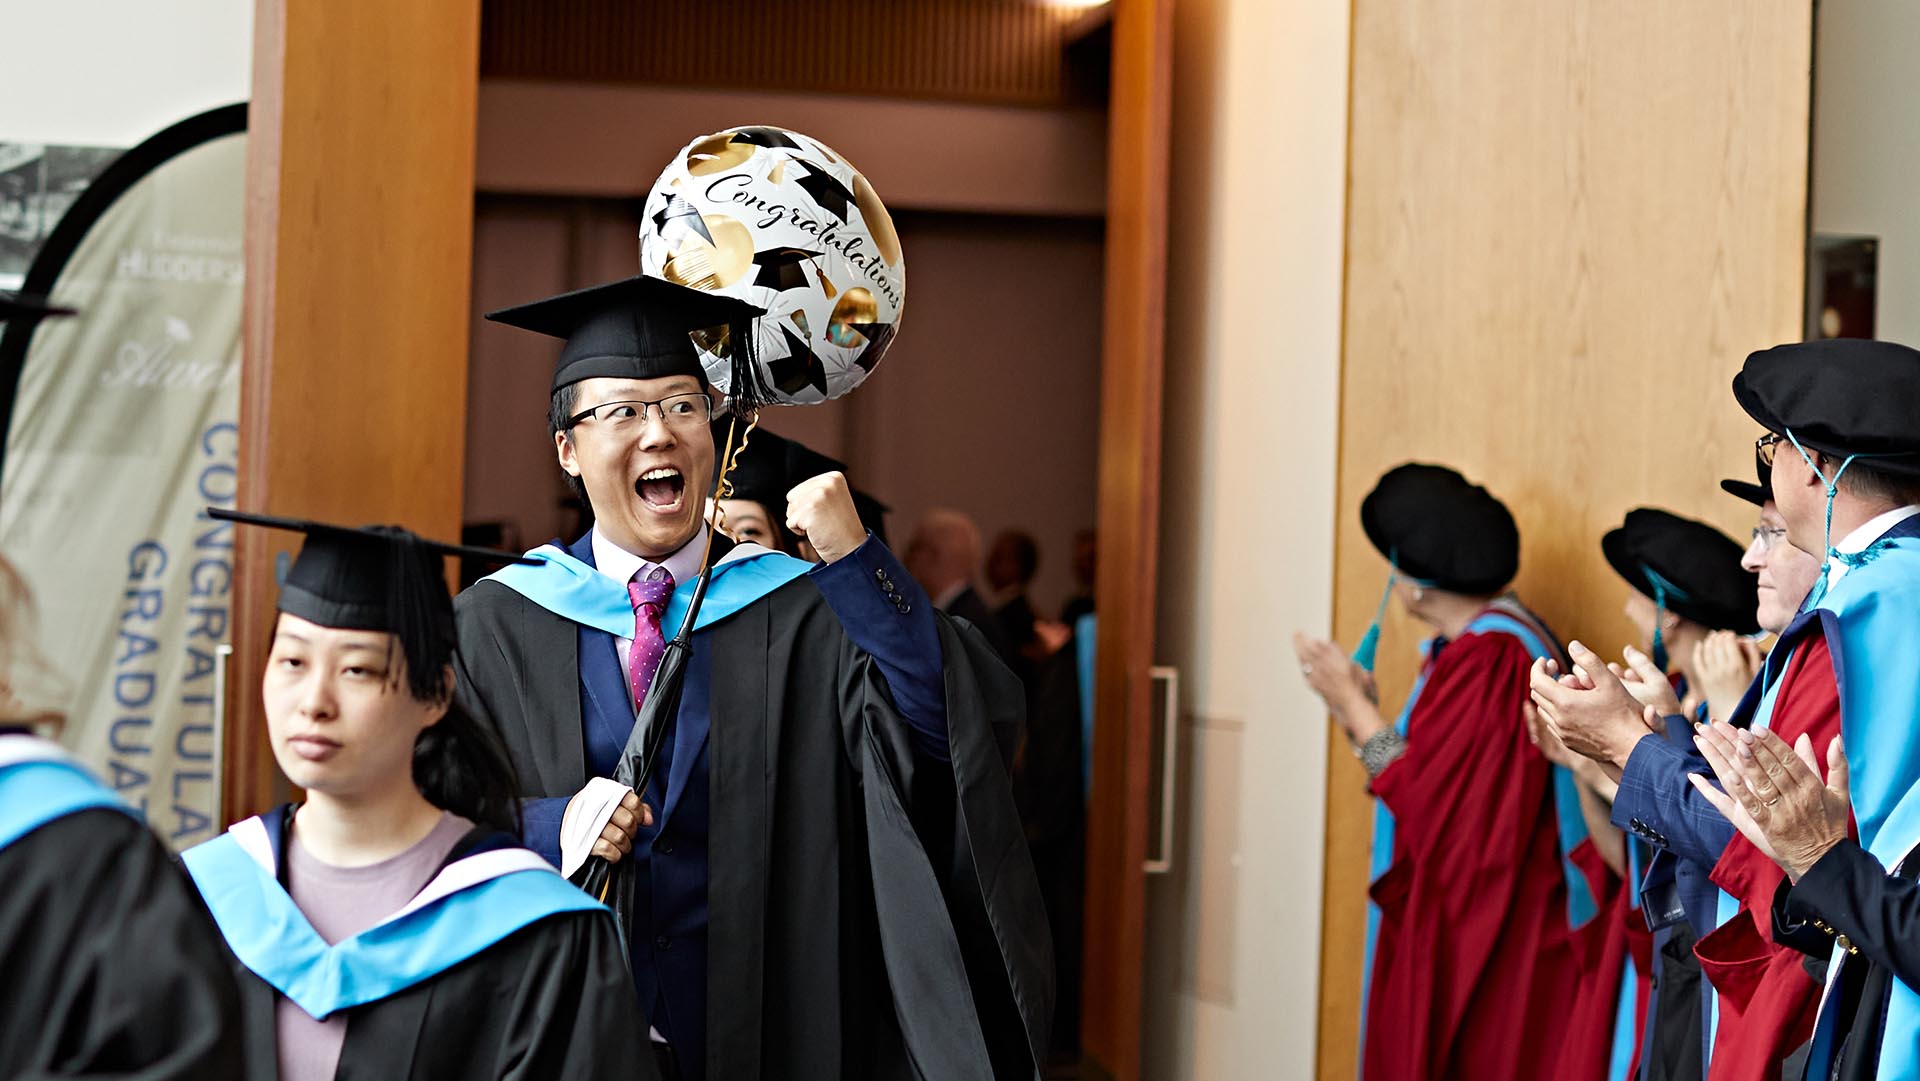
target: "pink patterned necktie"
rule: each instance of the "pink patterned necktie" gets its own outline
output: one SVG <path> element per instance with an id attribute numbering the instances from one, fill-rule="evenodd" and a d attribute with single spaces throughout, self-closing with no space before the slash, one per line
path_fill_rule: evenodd
<path id="1" fill-rule="evenodd" d="M 666 641 L 662 632 L 662 615 L 675 587 L 673 576 L 663 567 L 656 567 L 649 573 L 638 570 L 628 584 L 628 593 L 635 612 L 635 631 L 629 653 L 628 673 L 636 711 L 644 701 L 647 689 L 657 670 L 665 651 Z"/>

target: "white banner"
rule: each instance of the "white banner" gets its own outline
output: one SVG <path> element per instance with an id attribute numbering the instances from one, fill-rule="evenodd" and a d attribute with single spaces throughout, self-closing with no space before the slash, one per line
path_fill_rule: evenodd
<path id="1" fill-rule="evenodd" d="M 206 505 L 232 506 L 235 494 L 242 299 L 245 134 L 212 132 L 201 116 L 134 150 L 96 181 L 96 190 L 70 211 L 94 219 L 76 241 L 64 222 L 41 255 L 60 264 L 46 291 L 80 315 L 39 324 L 28 340 L 13 402 L 0 485 L 0 550 L 19 567 L 39 603 L 42 644 L 74 688 L 62 741 L 95 769 L 175 847 L 185 847 L 218 833 L 218 734 L 214 728 L 216 648 L 228 641 L 234 529 L 205 518 Z M 44 268 L 36 261 L 29 288 Z"/>

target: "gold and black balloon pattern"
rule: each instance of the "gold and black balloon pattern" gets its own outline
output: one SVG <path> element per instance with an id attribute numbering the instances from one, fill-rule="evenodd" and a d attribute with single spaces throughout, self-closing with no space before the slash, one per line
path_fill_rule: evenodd
<path id="1" fill-rule="evenodd" d="M 744 126 L 702 136 L 685 146 L 653 185 L 643 211 L 639 247 L 641 272 L 680 284 L 742 299 L 767 311 L 754 326 L 754 377 L 778 404 L 812 404 L 846 395 L 872 372 L 896 337 L 904 307 L 904 256 L 889 213 L 870 183 L 842 156 L 809 136 L 773 126 Z M 726 331 L 695 335 L 711 382 L 730 393 L 733 371 Z"/>

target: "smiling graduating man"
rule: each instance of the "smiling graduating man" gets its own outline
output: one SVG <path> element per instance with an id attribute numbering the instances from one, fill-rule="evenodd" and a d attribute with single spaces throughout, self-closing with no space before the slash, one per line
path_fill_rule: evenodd
<path id="1" fill-rule="evenodd" d="M 550 425 L 559 464 L 596 512 L 596 526 L 569 545 L 536 549 L 547 561 L 477 582 L 458 601 L 467 706 L 499 727 L 524 781 L 528 844 L 571 873 L 590 854 L 631 862 L 634 900 L 628 937 L 634 977 L 664 1067 L 688 1079 L 1034 1078 L 1052 1005 L 1051 945 L 1004 765 L 1022 714 L 1022 689 L 976 634 L 941 617 L 895 557 L 862 526 L 845 478 L 836 472 L 805 481 L 787 496 L 786 526 L 819 552 L 821 566 L 709 534 L 702 517 L 717 468 L 708 427 L 715 400 L 694 343 L 751 343 L 757 307 L 643 275 L 492 313 L 490 319 L 564 339 L 551 388 Z M 660 741 L 659 767 L 643 793 L 654 823 L 614 775 L 666 645 L 680 625 L 710 543 L 712 574 L 694 630 L 680 703 Z"/>

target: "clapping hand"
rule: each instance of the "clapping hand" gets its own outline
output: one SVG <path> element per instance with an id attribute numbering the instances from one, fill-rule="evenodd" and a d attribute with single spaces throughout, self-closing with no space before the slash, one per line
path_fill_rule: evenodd
<path id="1" fill-rule="evenodd" d="M 1644 707 L 1598 656 L 1577 641 L 1568 644 L 1569 654 L 1575 666 L 1573 671 L 1561 676 L 1557 664 L 1547 659 L 1536 659 L 1530 674 L 1531 700 L 1542 718 L 1569 750 L 1600 762 L 1622 766 L 1640 738 L 1658 729 L 1660 722 L 1652 707 Z"/>
<path id="2" fill-rule="evenodd" d="M 1324 700 L 1337 723 L 1355 747 L 1359 747 L 1386 725 L 1376 711 L 1377 689 L 1372 675 L 1359 665 L 1336 643 L 1296 632 L 1293 643 L 1302 673 L 1311 688 Z"/>
<path id="3" fill-rule="evenodd" d="M 1828 747 L 1828 779 L 1821 781 L 1810 738 L 1803 733 L 1792 748 L 1770 730 L 1755 732 L 1735 729 L 1721 721 L 1697 730 L 1696 743 L 1721 783 L 1718 790 L 1701 775 L 1690 775 L 1691 783 L 1754 844 L 1783 868 L 1795 882 L 1848 833 L 1850 816 L 1848 766 L 1841 739 L 1837 735 Z"/>
<path id="4" fill-rule="evenodd" d="M 1746 692 L 1764 661 L 1764 654 L 1753 640 L 1729 631 L 1712 631 L 1695 647 L 1693 669 L 1698 682 L 1697 690 L 1708 704 L 1713 719 L 1727 720 Z"/>
<path id="5" fill-rule="evenodd" d="M 1646 654 L 1630 645 L 1623 648 L 1625 667 L 1610 662 L 1607 669 L 1615 675 L 1642 706 L 1657 710 L 1660 716 L 1674 715 L 1682 713 L 1681 703 L 1665 673 L 1660 670 Z"/>

